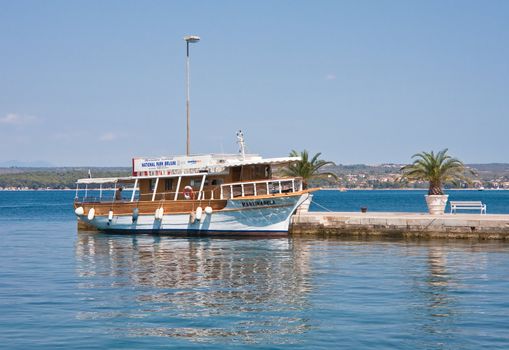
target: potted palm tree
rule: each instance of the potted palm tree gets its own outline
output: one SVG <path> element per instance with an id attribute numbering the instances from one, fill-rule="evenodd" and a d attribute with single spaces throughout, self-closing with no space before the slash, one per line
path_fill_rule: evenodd
<path id="1" fill-rule="evenodd" d="M 287 176 L 296 177 L 301 177 L 304 190 L 308 187 L 308 181 L 315 178 L 320 178 L 333 177 L 337 182 L 338 178 L 336 174 L 329 172 L 319 172 L 320 169 L 326 165 L 333 164 L 333 162 L 321 160 L 319 158 L 322 153 L 317 153 L 310 160 L 308 150 L 305 150 L 300 153 L 293 149 L 290 154 L 291 157 L 300 157 L 300 161 L 290 164 L 287 168 L 282 169 L 282 173 Z M 312 200 L 312 195 L 310 195 L 306 201 L 300 205 L 298 212 L 307 212 Z"/>
<path id="2" fill-rule="evenodd" d="M 456 183 L 461 180 L 469 181 L 466 173 L 474 174 L 472 170 L 468 169 L 461 161 L 447 154 L 448 149 L 444 149 L 436 153 L 432 152 L 423 152 L 412 155 L 413 163 L 405 166 L 401 168 L 402 173 L 402 178 L 411 181 L 429 181 L 429 187 L 428 194 L 425 196 L 428 208 L 430 214 L 443 214 L 449 197 L 443 193 L 443 185 L 447 183 Z"/>

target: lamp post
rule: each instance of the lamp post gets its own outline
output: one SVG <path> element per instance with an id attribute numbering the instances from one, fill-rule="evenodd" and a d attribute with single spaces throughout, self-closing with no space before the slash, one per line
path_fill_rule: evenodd
<path id="1" fill-rule="evenodd" d="M 186 42 L 186 100 L 187 124 L 187 130 L 186 155 L 189 156 L 190 154 L 190 66 L 189 43 L 196 43 L 200 41 L 200 36 L 191 35 L 183 37 Z"/>

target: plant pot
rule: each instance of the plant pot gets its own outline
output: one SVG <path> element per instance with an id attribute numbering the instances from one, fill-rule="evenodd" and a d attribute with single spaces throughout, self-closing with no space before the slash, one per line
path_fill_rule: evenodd
<path id="1" fill-rule="evenodd" d="M 439 215 L 444 214 L 448 199 L 448 195 L 425 195 L 426 200 L 428 208 L 429 214 L 435 215 Z"/>
<path id="2" fill-rule="evenodd" d="M 366 213 L 368 209 L 367 207 L 362 207 L 360 208 L 361 212 L 362 213 Z"/>

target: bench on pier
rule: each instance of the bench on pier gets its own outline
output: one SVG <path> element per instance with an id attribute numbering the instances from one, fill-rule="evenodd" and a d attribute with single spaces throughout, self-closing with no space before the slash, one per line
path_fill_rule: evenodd
<path id="1" fill-rule="evenodd" d="M 456 213 L 456 210 L 480 210 L 481 215 L 482 214 L 486 214 L 486 204 L 484 204 L 480 201 L 450 201 L 451 211 L 451 213 Z"/>

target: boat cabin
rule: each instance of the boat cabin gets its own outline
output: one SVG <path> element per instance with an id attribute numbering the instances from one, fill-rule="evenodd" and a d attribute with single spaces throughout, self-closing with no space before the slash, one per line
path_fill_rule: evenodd
<path id="1" fill-rule="evenodd" d="M 128 177 L 110 178 L 92 178 L 80 179 L 77 183 L 76 200 L 78 201 L 78 190 L 85 189 L 84 195 L 79 201 L 84 202 L 122 201 L 127 202 L 142 201 L 217 200 L 222 200 L 239 197 L 255 197 L 276 194 L 290 193 L 302 191 L 302 179 L 296 178 L 274 177 L 280 168 L 299 160 L 299 157 L 263 158 L 258 155 L 212 154 L 208 155 L 148 158 L 133 158 L 132 163 L 132 175 Z M 114 190 L 105 196 L 107 190 Z"/>

